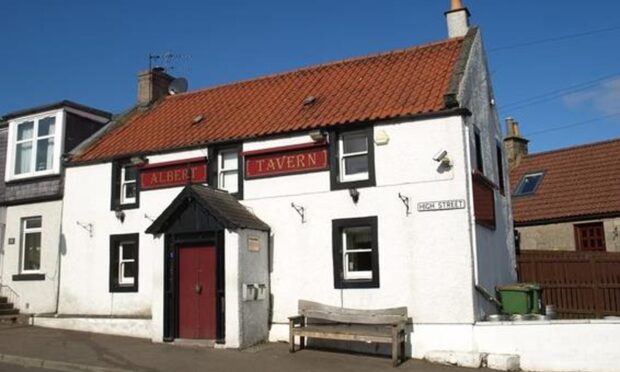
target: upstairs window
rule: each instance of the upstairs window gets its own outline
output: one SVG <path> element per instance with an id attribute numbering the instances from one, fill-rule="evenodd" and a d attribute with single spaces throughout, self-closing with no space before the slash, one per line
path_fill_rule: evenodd
<path id="1" fill-rule="evenodd" d="M 474 132 L 475 147 L 476 161 L 476 170 L 482 174 L 484 174 L 484 166 L 483 162 L 482 149 L 481 138 L 479 130 L 475 127 Z"/>
<path id="2" fill-rule="evenodd" d="M 373 129 L 369 128 L 361 131 L 345 132 L 332 136 L 331 145 L 332 159 L 332 189 L 339 189 L 371 186 L 375 186 L 374 163 L 374 148 L 372 138 Z"/>
<path id="3" fill-rule="evenodd" d="M 117 160 L 112 163 L 112 179 L 111 202 L 111 210 L 132 209 L 139 207 L 139 193 L 140 187 L 138 173 L 138 169 L 136 165 L 127 160 Z"/>
<path id="4" fill-rule="evenodd" d="M 515 192 L 515 196 L 521 196 L 533 194 L 537 190 L 543 177 L 543 172 L 533 173 L 524 175 Z"/>
<path id="5" fill-rule="evenodd" d="M 238 199 L 243 199 L 243 165 L 241 157 L 242 148 L 240 144 L 234 145 L 218 147 L 209 147 L 208 154 L 209 161 L 207 169 L 208 175 L 208 184 L 218 189 L 227 191 Z"/>
<path id="6" fill-rule="evenodd" d="M 21 259 L 21 272 L 26 273 L 39 272 L 41 265 L 41 244 L 42 222 L 42 217 L 32 217 L 30 218 L 26 218 L 22 220 Z"/>
<path id="7" fill-rule="evenodd" d="M 497 166 L 498 176 L 498 184 L 500 193 L 504 194 L 504 189 L 505 185 L 504 183 L 503 156 L 502 149 L 501 145 L 497 144 L 496 147 Z"/>
<path id="8" fill-rule="evenodd" d="M 11 122 L 10 126 L 9 147 L 7 161 L 7 175 L 6 180 L 18 179 L 55 173 L 59 172 L 59 162 L 60 152 L 58 146 L 58 140 L 59 131 L 57 127 L 57 115 L 46 115 L 19 122 Z"/>
<path id="9" fill-rule="evenodd" d="M 344 134 L 339 138 L 340 160 L 340 181 L 343 182 L 363 180 L 367 180 L 369 175 L 369 164 L 368 160 L 369 146 L 366 134 L 362 132 L 355 132 L 357 133 Z"/>
<path id="10" fill-rule="evenodd" d="M 137 170 L 136 166 L 129 165 L 121 167 L 121 188 L 120 203 L 124 205 L 136 203 L 137 189 Z"/>
<path id="11" fill-rule="evenodd" d="M 239 192 L 239 159 L 238 161 L 239 154 L 237 150 L 225 150 L 218 153 L 218 188 L 225 190 L 232 194 Z"/>
<path id="12" fill-rule="evenodd" d="M 109 288 L 110 292 L 138 292 L 139 244 L 139 234 L 125 234 L 123 235 L 110 235 L 110 279 Z"/>

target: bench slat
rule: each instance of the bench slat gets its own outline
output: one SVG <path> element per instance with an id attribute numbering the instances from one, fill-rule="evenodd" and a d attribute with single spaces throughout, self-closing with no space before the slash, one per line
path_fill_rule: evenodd
<path id="1" fill-rule="evenodd" d="M 407 308 L 403 307 L 386 309 L 364 310 L 341 308 L 304 300 L 299 300 L 299 314 L 311 318 L 316 318 L 345 323 L 372 324 L 392 324 L 407 321 Z"/>
<path id="2" fill-rule="evenodd" d="M 370 330 L 364 331 L 360 329 L 345 329 L 341 327 L 321 326 L 307 326 L 302 328 L 296 328 L 293 332 L 295 336 L 328 339 L 343 340 L 369 342 L 386 343 L 392 343 L 392 339 L 391 330 L 389 329 L 385 332 Z"/>

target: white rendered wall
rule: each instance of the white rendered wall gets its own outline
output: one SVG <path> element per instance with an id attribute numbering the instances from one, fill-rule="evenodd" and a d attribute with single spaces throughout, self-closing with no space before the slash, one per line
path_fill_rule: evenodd
<path id="1" fill-rule="evenodd" d="M 269 257 L 269 237 L 267 232 L 259 231 L 248 229 L 238 230 L 239 268 L 238 276 L 239 288 L 239 295 L 240 339 L 241 347 L 247 347 L 267 340 L 269 335 L 269 331 L 268 327 L 269 323 L 269 265 L 268 261 Z M 266 286 L 266 296 L 262 299 L 244 301 L 242 292 L 244 284 L 257 284 Z M 259 251 L 250 251 L 248 245 L 248 239 L 251 237 L 258 240 Z M 235 315 L 227 312 L 226 316 L 233 316 Z"/>
<path id="2" fill-rule="evenodd" d="M 464 78 L 460 87 L 459 98 L 462 107 L 466 107 L 473 113 L 469 116 L 465 117 L 466 129 L 465 135 L 469 146 L 469 156 L 473 168 L 476 162 L 474 135 L 474 126 L 480 130 L 484 175 L 498 186 L 500 184 L 496 146 L 503 150 L 501 128 L 493 100 L 494 96 L 481 37 L 479 32 L 473 42 Z M 495 217 L 496 225 L 494 230 L 484 226 L 475 224 L 472 213 L 472 228 L 474 232 L 476 251 L 476 282 L 492 293 L 496 285 L 511 283 L 516 281 L 516 262 L 514 250 L 514 238 L 511 208 L 509 179 L 507 161 L 504 155 L 503 164 L 504 194 L 495 190 Z M 485 314 L 497 312 L 496 308 L 477 294 L 477 318 L 482 318 Z"/>
<path id="3" fill-rule="evenodd" d="M 271 277 L 274 325 L 270 336 L 272 340 L 283 340 L 288 336 L 287 317 L 297 313 L 297 301 L 301 298 L 338 306 L 368 309 L 401 306 L 407 306 L 414 323 L 473 323 L 473 273 L 467 209 L 432 212 L 417 212 L 417 202 L 454 199 L 467 199 L 465 157 L 460 117 L 376 125 L 374 132 L 384 131 L 391 138 L 387 145 L 375 146 L 376 187 L 360 188 L 360 201 L 354 205 L 347 190 L 330 191 L 329 171 L 245 181 L 243 202 L 272 228 L 273 271 Z M 333 276 L 332 219 L 361 217 L 377 216 L 379 233 L 379 266 L 380 288 L 335 290 Z M 244 143 L 244 151 L 273 147 L 309 141 L 306 135 L 284 139 Z M 432 158 L 439 149 L 446 149 L 455 162 L 452 170 L 442 173 Z M 307 222 L 302 224 L 299 216 L 291 207 L 291 202 L 305 207 Z M 398 192 L 410 197 L 411 215 L 407 216 L 405 206 L 398 197 Z"/>
<path id="4" fill-rule="evenodd" d="M 57 283 L 59 275 L 58 269 L 59 251 L 59 246 L 62 246 L 60 218 L 62 211 L 62 201 L 51 201 L 49 202 L 35 203 L 6 207 L 6 227 L 3 245 L 4 249 L 2 284 L 7 285 L 19 295 L 16 305 L 22 313 L 45 313 L 54 312 L 56 308 Z M 13 275 L 20 274 L 22 238 L 21 234 L 22 218 L 41 216 L 42 220 L 41 245 L 41 265 L 38 273 L 46 275 L 44 280 L 35 280 L 13 281 Z M 8 244 L 8 239 L 14 239 L 14 244 Z"/>

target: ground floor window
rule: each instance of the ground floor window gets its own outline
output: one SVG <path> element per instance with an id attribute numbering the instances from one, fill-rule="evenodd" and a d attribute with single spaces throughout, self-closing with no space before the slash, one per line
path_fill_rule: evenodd
<path id="1" fill-rule="evenodd" d="M 110 292 L 138 292 L 138 286 L 139 250 L 139 234 L 126 234 L 122 235 L 110 235 Z"/>
<path id="2" fill-rule="evenodd" d="M 40 217 L 31 217 L 22 219 L 21 259 L 21 273 L 37 272 L 41 269 L 41 244 L 42 222 L 42 218 Z"/>
<path id="3" fill-rule="evenodd" d="M 340 219 L 332 221 L 334 276 L 335 288 L 379 288 L 378 236 L 377 217 L 366 217 L 364 218 Z"/>
<path id="4" fill-rule="evenodd" d="M 577 250 L 582 251 L 606 251 L 604 227 L 603 222 L 579 224 L 574 225 Z"/>

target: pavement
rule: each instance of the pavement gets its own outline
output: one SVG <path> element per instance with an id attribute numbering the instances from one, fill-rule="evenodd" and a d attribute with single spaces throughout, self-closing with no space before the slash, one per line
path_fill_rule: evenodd
<path id="1" fill-rule="evenodd" d="M 154 343 L 150 340 L 44 328 L 23 325 L 0 326 L 0 372 L 39 372 L 52 370 L 72 372 L 76 371 L 85 372 L 156 372 L 195 371 L 258 372 L 263 371 L 278 372 L 291 371 L 300 372 L 323 371 L 355 372 L 378 371 L 453 372 L 471 372 L 471 369 L 431 364 L 416 360 L 408 360 L 396 369 L 391 367 L 391 360 L 387 357 L 373 356 L 307 349 L 292 354 L 288 352 L 288 345 L 281 343 L 266 343 L 242 351 L 201 347 Z M 481 372 L 490 370 L 480 369 Z"/>

